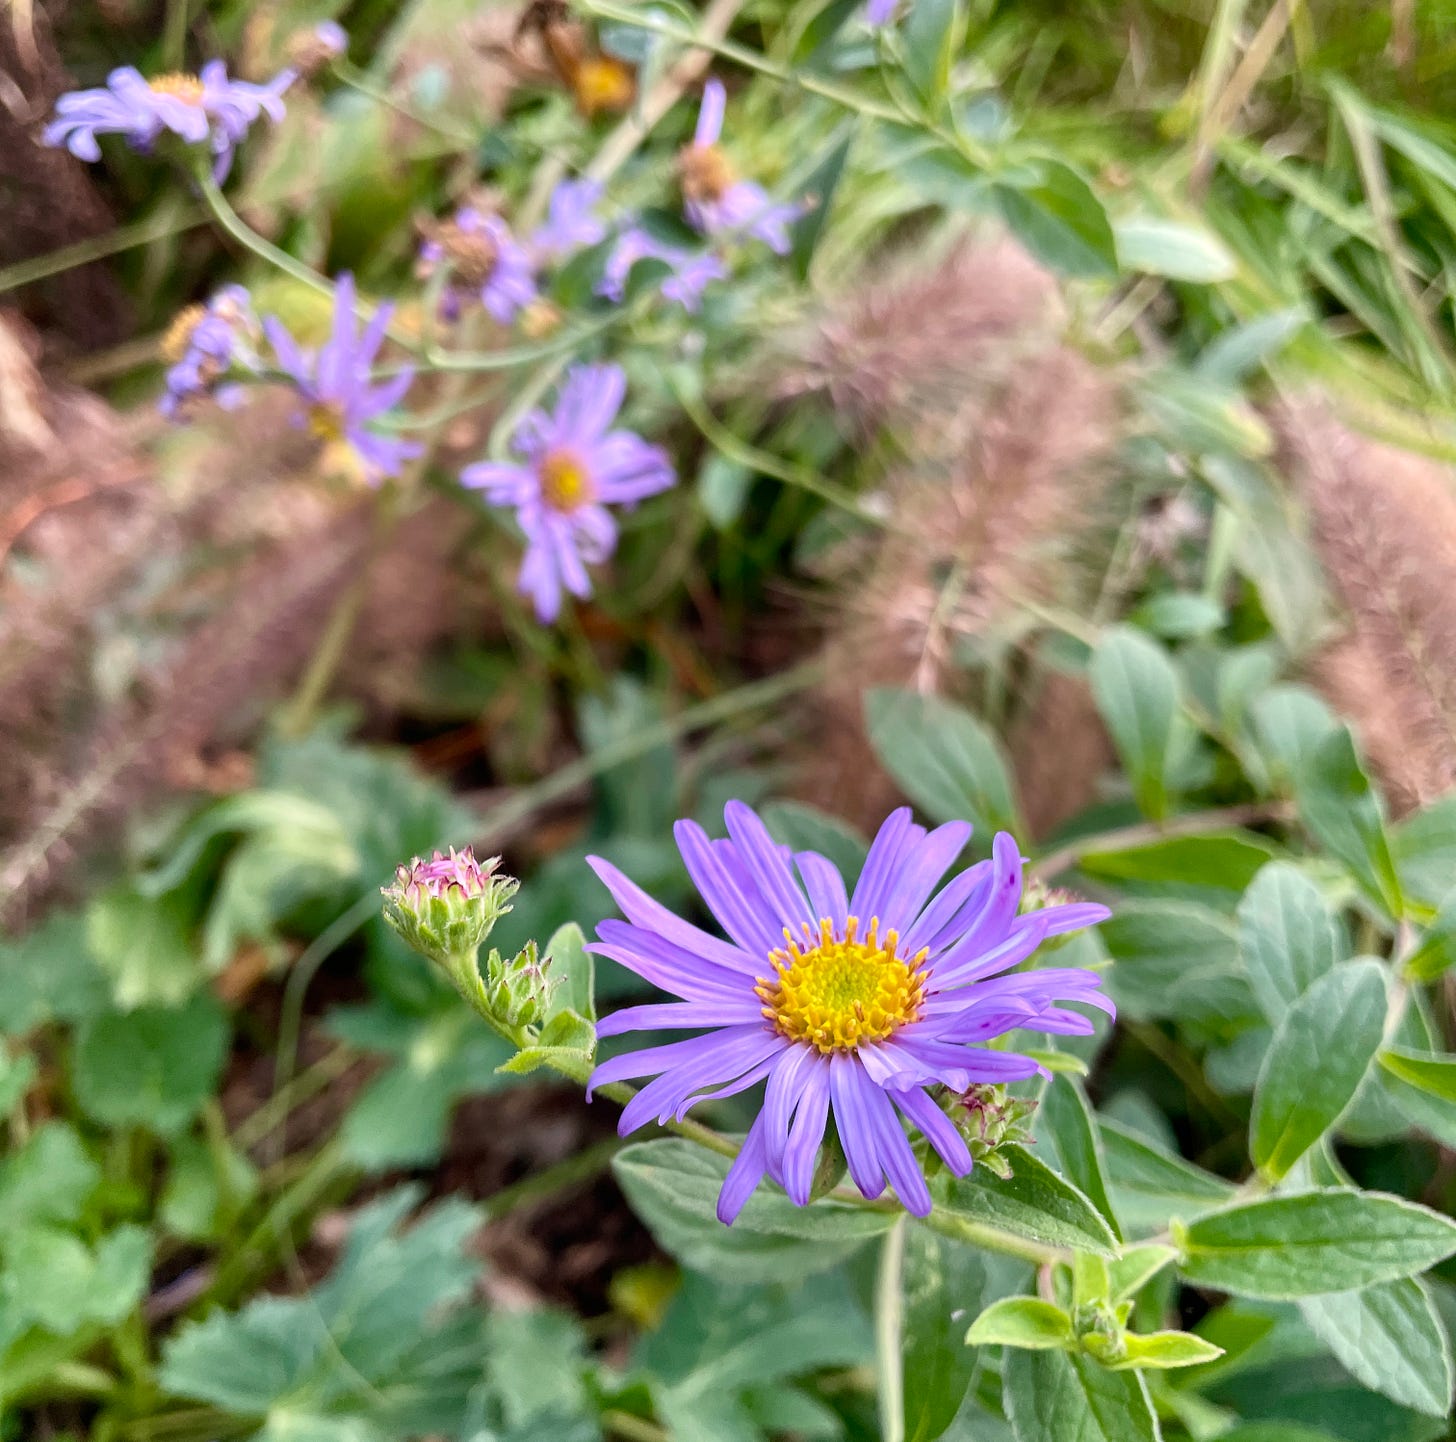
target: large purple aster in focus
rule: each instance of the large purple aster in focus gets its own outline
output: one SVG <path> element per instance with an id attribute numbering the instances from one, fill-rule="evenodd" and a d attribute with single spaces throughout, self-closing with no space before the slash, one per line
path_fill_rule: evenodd
<path id="1" fill-rule="evenodd" d="M 371 424 L 400 402 L 413 380 L 413 371 L 407 368 L 378 386 L 372 384 L 371 371 L 394 308 L 381 304 L 361 333 L 355 315 L 356 290 L 352 276 L 346 272 L 337 279 L 331 337 L 316 353 L 302 350 L 282 324 L 271 316 L 262 323 L 279 364 L 292 380 L 305 407 L 301 418 L 324 445 L 325 469 L 358 476 L 373 486 L 399 473 L 404 461 L 420 453 L 421 446 L 377 432 Z"/>
<path id="2" fill-rule="evenodd" d="M 97 162 L 101 154 L 97 137 L 103 134 L 121 134 L 133 149 L 150 153 L 168 134 L 188 145 L 207 146 L 214 158 L 214 175 L 219 181 L 227 175 L 234 151 L 253 123 L 265 114 L 276 123 L 285 113 L 281 96 L 296 77 L 294 70 L 285 70 L 264 86 L 228 78 L 225 62 L 213 59 L 197 75 L 174 73 L 147 79 L 131 66 L 112 70 L 105 86 L 63 94 L 57 101 L 55 117 L 44 130 L 44 143 L 64 147 L 80 159 Z"/>
<path id="3" fill-rule="evenodd" d="M 513 506 L 528 543 L 519 578 L 519 589 L 532 599 L 538 619 L 547 624 L 559 615 L 563 590 L 581 598 L 592 594 L 586 566 L 606 559 L 615 548 L 617 531 L 607 504 L 631 504 L 671 487 L 677 478 L 665 452 L 632 432 L 611 428 L 625 398 L 626 374 L 615 365 L 574 366 L 563 381 L 554 413 L 534 410 L 524 420 L 511 440 L 519 462 L 483 462 L 466 468 L 461 475 L 462 485 L 483 490 L 493 504 Z"/>
<path id="4" fill-rule="evenodd" d="M 741 233 L 758 238 L 779 254 L 786 254 L 792 246 L 787 227 L 801 214 L 797 206 L 774 202 L 760 184 L 739 178 L 719 144 L 726 107 L 726 91 L 717 79 L 707 82 L 692 143 L 682 150 L 679 160 L 685 215 L 692 226 L 701 233 L 712 236 Z"/>
<path id="5" fill-rule="evenodd" d="M 901 1120 L 923 1133 L 951 1173 L 965 1175 L 973 1163 L 966 1142 L 926 1088 L 1016 1081 L 1041 1070 L 1034 1059 L 987 1044 L 1016 1028 L 1075 1035 L 1091 1033 L 1092 1021 L 1062 1004 L 1071 1001 L 1113 1012 L 1094 971 L 1061 968 L 1014 971 L 1045 939 L 1105 920 L 1107 908 L 1089 903 L 1055 905 L 1020 915 L 1023 860 L 1010 834 L 996 835 L 992 857 L 939 884 L 970 838 L 971 826 L 954 821 L 927 833 L 904 808 L 891 814 L 876 836 L 853 892 L 825 856 L 778 846 L 750 807 L 734 801 L 726 809 L 727 839 L 711 840 L 694 821 L 679 821 L 675 833 L 688 872 L 726 940 L 679 919 L 599 857 L 590 860 L 627 919 L 603 921 L 594 948 L 682 1000 L 626 1008 L 603 1019 L 598 1033 L 709 1028 L 703 1035 L 610 1058 L 594 1071 L 592 1087 L 630 1078 L 655 1077 L 623 1110 L 620 1133 L 683 1116 L 699 1101 L 731 1095 L 766 1080 L 765 1100 L 721 1189 L 717 1215 L 731 1224 L 765 1175 L 778 1182 L 797 1205 L 806 1204 L 831 1111 L 853 1180 L 868 1199 L 890 1185 L 910 1212 L 928 1214 L 932 1200 Z"/>

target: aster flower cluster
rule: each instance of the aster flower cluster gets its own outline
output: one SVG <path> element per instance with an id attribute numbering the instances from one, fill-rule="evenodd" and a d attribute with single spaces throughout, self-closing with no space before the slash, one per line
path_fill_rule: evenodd
<path id="1" fill-rule="evenodd" d="M 105 86 L 65 94 L 57 100 L 55 116 L 42 134 L 45 144 L 64 147 L 83 161 L 100 160 L 99 135 L 120 134 L 134 150 L 151 154 L 170 138 L 182 150 L 204 150 L 212 155 L 214 177 L 221 182 L 229 171 L 235 150 L 261 115 L 277 122 L 283 115 L 282 95 L 297 76 L 295 70 L 285 70 L 264 86 L 229 78 L 224 61 L 212 60 L 198 74 L 172 73 L 146 79 L 133 66 L 112 70 Z"/>
<path id="2" fill-rule="evenodd" d="M 518 460 L 469 465 L 461 474 L 462 485 L 483 491 L 492 504 L 512 507 L 528 542 L 518 585 L 532 601 L 539 620 L 546 624 L 557 619 L 564 591 L 583 598 L 592 594 L 586 566 L 605 560 L 615 548 L 617 532 L 608 504 L 630 505 L 672 487 L 676 476 L 665 452 L 630 431 L 611 428 L 625 398 L 626 374 L 616 365 L 573 366 L 561 387 L 554 412 L 531 411 L 510 442 Z"/>
<path id="3" fill-rule="evenodd" d="M 763 1104 L 722 1186 L 717 1215 L 731 1224 L 765 1176 L 777 1181 L 798 1206 L 808 1202 L 819 1151 L 832 1117 L 854 1184 L 869 1199 L 891 1186 L 909 1211 L 924 1216 L 932 1208 L 927 1180 L 902 1123 L 919 1131 L 950 1173 L 964 1176 L 973 1166 L 972 1148 L 935 1096 L 1027 1078 L 1043 1070 L 1034 1059 L 996 1044 L 1017 1028 L 1071 1036 L 1091 1033 L 1092 1022 L 1067 1002 L 1113 1011 L 1095 972 L 1072 968 L 1017 969 L 1045 940 L 1105 920 L 1107 909 L 1091 903 L 1057 904 L 1019 915 L 1024 860 L 1009 834 L 996 835 L 991 857 L 940 883 L 970 838 L 970 825 L 952 822 L 927 832 L 902 808 L 883 823 L 852 892 L 826 856 L 779 846 L 750 807 L 734 801 L 726 809 L 727 838 L 712 841 L 694 821 L 679 821 L 675 833 L 688 874 L 725 935 L 714 935 L 673 915 L 603 859 L 590 860 L 627 920 L 602 922 L 594 948 L 679 999 L 618 1010 L 598 1024 L 598 1035 L 703 1028 L 703 1034 L 611 1058 L 596 1068 L 590 1085 L 651 1077 L 620 1117 L 621 1134 L 686 1115 L 696 1104 L 766 1083 Z"/>

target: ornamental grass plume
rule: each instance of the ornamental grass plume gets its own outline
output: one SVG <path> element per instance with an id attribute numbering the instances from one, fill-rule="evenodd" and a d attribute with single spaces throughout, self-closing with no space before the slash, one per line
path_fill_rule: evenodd
<path id="1" fill-rule="evenodd" d="M 528 541 L 517 588 L 532 599 L 538 619 L 544 624 L 554 621 L 560 612 L 563 591 L 584 599 L 593 589 L 585 566 L 606 560 L 616 548 L 617 529 L 607 505 L 629 505 L 670 488 L 677 478 L 665 451 L 629 431 L 611 428 L 625 398 L 626 374 L 616 365 L 576 365 L 566 375 L 553 413 L 533 410 L 522 422 L 510 442 L 520 461 L 476 463 L 460 473 L 463 486 L 483 490 L 493 504 L 512 507 Z"/>
<path id="2" fill-rule="evenodd" d="M 219 182 L 228 174 L 235 150 L 253 124 L 264 114 L 277 123 L 284 115 L 282 96 L 297 74 L 286 69 L 264 86 L 229 78 L 224 61 L 212 59 L 197 74 L 171 73 L 147 79 L 130 65 L 112 70 L 105 86 L 68 93 L 56 100 L 55 116 L 43 133 L 44 144 L 64 147 L 82 160 L 93 162 L 101 158 L 98 136 L 118 133 L 135 150 L 149 154 L 170 136 L 184 147 L 206 148 L 213 158 L 213 175 Z"/>
<path id="3" fill-rule="evenodd" d="M 1310 513 L 1314 545 L 1345 613 L 1346 633 L 1314 658 L 1311 666 L 1317 683 L 1341 713 L 1350 716 L 1395 811 L 1406 813 L 1456 785 L 1456 496 L 1449 468 L 1351 432 L 1323 404 L 1300 402 L 1285 406 L 1276 416 L 1280 466 L 1293 479 Z"/>
<path id="4" fill-rule="evenodd" d="M 731 1224 L 765 1175 L 779 1183 L 796 1205 L 806 1205 L 830 1114 L 856 1186 L 870 1199 L 890 1185 L 910 1212 L 924 1216 L 932 1206 L 927 1183 L 901 1121 L 920 1131 L 952 1174 L 965 1175 L 973 1164 L 966 1140 L 932 1094 L 941 1085 L 960 1095 L 976 1084 L 1025 1079 L 1043 1070 L 1031 1057 L 988 1045 L 1014 1029 L 1089 1035 L 1094 1023 L 1062 1003 L 1076 1002 L 1114 1013 L 1095 972 L 1061 967 L 1014 972 L 1046 939 L 1103 921 L 1108 910 L 1092 903 L 1051 905 L 1020 916 L 1023 860 L 1010 834 L 996 835 L 992 857 L 939 884 L 970 838 L 971 826 L 956 821 L 926 832 L 903 807 L 883 822 L 852 892 L 828 858 L 779 846 L 750 807 L 735 800 L 725 810 L 728 838 L 712 841 L 694 821 L 681 820 L 674 830 L 687 872 L 727 939 L 710 934 L 669 912 L 602 858 L 588 858 L 627 919 L 602 921 L 594 949 L 681 999 L 621 1009 L 598 1023 L 599 1035 L 706 1028 L 702 1035 L 614 1057 L 597 1066 L 590 1085 L 654 1077 L 623 1110 L 620 1133 L 684 1116 L 694 1105 L 766 1082 L 765 1098 L 719 1193 L 718 1217 Z"/>

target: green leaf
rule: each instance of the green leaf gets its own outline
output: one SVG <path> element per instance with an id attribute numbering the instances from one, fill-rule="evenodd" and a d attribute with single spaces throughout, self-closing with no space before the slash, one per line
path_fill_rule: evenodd
<path id="1" fill-rule="evenodd" d="M 827 857 L 847 877 L 857 876 L 863 865 L 868 849 L 865 839 L 845 822 L 805 803 L 781 799 L 760 807 L 760 815 L 774 839 L 796 851 L 813 850 Z"/>
<path id="2" fill-rule="evenodd" d="M 73 1080 L 77 1099 L 85 1112 L 95 1120 L 111 1127 L 143 1125 L 164 1136 L 178 1132 L 196 1115 L 215 1090 L 228 1047 L 229 1027 L 226 1013 L 213 995 L 203 992 L 178 1009 L 150 1008 L 101 1015 L 83 1027 L 76 1041 Z"/>
<path id="3" fill-rule="evenodd" d="M 1386 971 L 1379 961 L 1368 959 L 1343 964 L 1319 979 L 1292 1005 L 1276 1030 L 1256 1086 L 1251 1124 L 1251 1158 L 1266 1175 L 1280 1179 L 1336 1121 L 1353 1099 L 1382 1040 L 1387 1012 Z"/>
<path id="4" fill-rule="evenodd" d="M 1404 900 L 1386 836 L 1381 806 L 1361 766 L 1349 729 L 1342 727 L 1320 742 L 1295 788 L 1302 820 L 1317 839 L 1349 868 L 1352 873 L 1389 914 L 1399 919 L 1404 913 Z"/>
<path id="5" fill-rule="evenodd" d="M 1107 974 L 1107 985 L 1121 1012 L 1132 1020 L 1188 1017 L 1189 983 L 1227 981 L 1247 986 L 1238 964 L 1236 933 L 1227 916 L 1191 901 L 1133 900 L 1118 905 L 1112 917 L 1099 928 L 1100 940 L 1115 963 Z"/>
<path id="6" fill-rule="evenodd" d="M 192 918 L 184 901 L 174 894 L 151 898 L 123 886 L 101 893 L 89 906 L 86 915 L 87 945 L 110 979 L 116 1004 L 125 1010 L 145 1005 L 176 1006 L 190 996 L 202 978 L 201 962 L 190 937 Z"/>
<path id="7" fill-rule="evenodd" d="M 1456 1104 L 1456 1055 L 1437 1054 L 1400 1047 L 1389 1047 L 1379 1054 L 1380 1065 L 1396 1077 L 1430 1096 L 1445 1102 Z"/>
<path id="8" fill-rule="evenodd" d="M 1241 385 L 1260 367 L 1283 351 L 1288 344 L 1310 321 L 1309 313 L 1301 306 L 1296 305 L 1260 316 L 1232 327 L 1215 338 L 1200 354 L 1194 369 L 1217 385 Z"/>
<path id="9" fill-rule="evenodd" d="M 688 1267 L 737 1281 L 771 1281 L 799 1271 L 814 1272 L 832 1266 L 895 1222 L 894 1214 L 847 1205 L 826 1198 L 799 1209 L 779 1190 L 766 1182 L 754 1193 L 731 1229 L 716 1220 L 716 1201 L 730 1163 L 728 1159 L 676 1137 L 631 1144 L 613 1159 L 613 1171 L 629 1201 L 662 1247 Z"/>
<path id="10" fill-rule="evenodd" d="M 574 923 L 567 923 L 553 932 L 541 955 L 550 961 L 549 977 L 555 985 L 549 1016 L 553 1016 L 569 1011 L 589 1022 L 596 1020 L 593 957 L 586 949 L 586 939 L 580 927 Z"/>
<path id="11" fill-rule="evenodd" d="M 980 1252 L 941 1237 L 922 1226 L 907 1229 L 902 1274 L 903 1310 L 902 1339 L 905 1442 L 935 1442 L 951 1424 L 961 1406 L 975 1370 L 975 1358 L 961 1343 L 964 1311 L 986 1286 L 986 1270 Z"/>
<path id="12" fill-rule="evenodd" d="M 462 1311 L 481 1269 L 467 1249 L 480 1224 L 477 1210 L 452 1199 L 438 1204 L 406 1230 L 398 1230 L 405 1215 L 419 1200 L 419 1188 L 402 1188 L 369 1204 L 353 1216 L 347 1247 L 329 1278 L 304 1297 L 260 1297 L 235 1314 L 217 1311 L 179 1331 L 166 1345 L 158 1379 L 165 1390 L 253 1420 L 272 1414 L 282 1421 L 275 1438 L 334 1436 L 347 1440 L 465 1433 L 468 1399 L 480 1390 L 483 1341 L 470 1311 Z"/>
<path id="13" fill-rule="evenodd" d="M 76 912 L 57 911 L 17 941 L 0 939 L 0 1035 L 22 1036 L 34 1028 L 52 1020 L 78 1022 L 111 1006 L 109 987 L 87 944 L 85 920 Z"/>
<path id="14" fill-rule="evenodd" d="M 1021 831 L 1006 764 L 997 741 L 980 722 L 963 709 L 936 696 L 888 688 L 868 690 L 864 702 L 869 738 L 880 760 L 910 798 L 933 821 L 970 820 L 983 835 L 1000 830 Z"/>
<path id="15" fill-rule="evenodd" d="M 1128 1300 L 1136 1295 L 1148 1281 L 1178 1257 L 1175 1249 L 1156 1242 L 1124 1249 L 1122 1255 L 1107 1264 L 1111 1291 L 1110 1300 L 1115 1304 Z"/>
<path id="16" fill-rule="evenodd" d="M 1362 1384 L 1400 1404 L 1432 1416 L 1445 1417 L 1450 1409 L 1453 1385 L 1452 1355 L 1446 1332 L 1425 1288 L 1415 1279 L 1405 1278 L 1360 1289 L 1300 1299 L 1299 1308 L 1306 1322 L 1346 1370 Z"/>
<path id="17" fill-rule="evenodd" d="M 790 262 L 798 279 L 802 282 L 808 278 L 814 253 L 826 224 L 856 131 L 852 125 L 847 125 L 839 136 L 830 143 L 804 184 L 801 197 L 803 211 L 790 227 Z"/>
<path id="18" fill-rule="evenodd" d="M 1057 160 L 1038 161 L 1039 179 L 1021 186 L 998 181 L 993 190 L 1004 223 L 1035 257 L 1064 275 L 1086 278 L 1109 278 L 1117 274 L 1118 260 L 1116 238 L 1103 205 L 1086 181 L 1073 169 Z"/>
<path id="19" fill-rule="evenodd" d="M 121 1321 L 143 1296 L 150 1276 L 151 1239 L 144 1228 L 125 1225 L 106 1235 L 93 1249 L 72 1234 L 50 1227 L 28 1227 L 5 1237 L 3 1245 L 6 1265 L 0 1284 L 0 1302 L 13 1315 L 64 1336 L 89 1323 L 113 1325 Z"/>
<path id="20" fill-rule="evenodd" d="M 1183 281 L 1208 284 L 1229 279 L 1236 273 L 1236 262 L 1225 246 L 1209 231 L 1199 226 L 1161 218 L 1132 216 L 1117 221 L 1114 226 L 1117 253 L 1123 270 L 1137 271 Z"/>
<path id="21" fill-rule="evenodd" d="M 101 1179 L 101 1170 L 87 1154 L 75 1132 L 65 1123 L 50 1120 L 38 1128 L 21 1148 L 0 1160 L 0 1237 L 31 1223 L 75 1222 L 81 1215 Z"/>
<path id="22" fill-rule="evenodd" d="M 911 7 L 902 28 L 905 73 L 924 100 L 933 101 L 947 92 L 954 57 L 965 28 L 965 17 L 958 0 L 926 0 Z"/>
<path id="23" fill-rule="evenodd" d="M 538 1045 L 522 1048 L 517 1054 L 500 1065 L 498 1071 L 505 1074 L 528 1074 L 545 1066 L 562 1063 L 561 1069 L 569 1073 L 582 1063 L 590 1061 L 595 1049 L 596 1037 L 594 1024 L 572 1011 L 556 1011 L 541 1029 Z"/>
<path id="24" fill-rule="evenodd" d="M 1296 782 L 1321 744 L 1336 728 L 1338 723 L 1323 701 L 1306 687 L 1294 685 L 1276 685 L 1255 700 L 1250 707 L 1250 718 L 1274 787 L 1284 793 L 1292 793 Z"/>
<path id="25" fill-rule="evenodd" d="M 1004 1230 L 1047 1246 L 1078 1249 L 1104 1256 L 1116 1256 L 1116 1236 L 1089 1199 L 1073 1185 L 1021 1146 L 1002 1147 L 1001 1155 L 1011 1166 L 1013 1175 L 1004 1180 L 984 1166 L 959 1179 L 943 1172 L 931 1182 L 932 1195 L 943 1218 L 958 1218 Z"/>
<path id="26" fill-rule="evenodd" d="M 35 1057 L 29 1052 L 11 1054 L 0 1045 L 0 1116 L 8 1116 L 22 1100 L 35 1081 L 38 1073 Z"/>
<path id="27" fill-rule="evenodd" d="M 1137 1372 L 1110 1372 L 1083 1354 L 1058 1351 L 1034 1351 L 1018 1349 L 1008 1353 L 1003 1371 L 1003 1400 L 1017 1442 L 1135 1442 L 1159 1442 L 1162 1436 L 1144 1381 Z"/>
<path id="28" fill-rule="evenodd" d="M 1439 799 L 1400 822 L 1390 833 L 1390 844 L 1405 891 L 1433 910 L 1444 904 L 1456 873 L 1456 795 Z"/>
<path id="29" fill-rule="evenodd" d="M 1161 1232 L 1171 1218 L 1190 1216 L 1229 1199 L 1236 1192 L 1232 1184 L 1159 1147 L 1137 1133 L 1103 1115 L 1098 1119 L 1112 1198 L 1125 1227 L 1133 1233 Z"/>
<path id="30" fill-rule="evenodd" d="M 1127 771 L 1140 810 L 1156 819 L 1165 816 L 1168 805 L 1168 785 L 1175 734 L 1179 718 L 1179 684 L 1177 674 L 1163 649 L 1141 632 L 1125 625 L 1107 630 L 1091 662 L 1090 675 L 1094 696 Z"/>
<path id="31" fill-rule="evenodd" d="M 1079 1082 L 1071 1076 L 1057 1074 L 1045 1087 L 1037 1117 L 1037 1136 L 1051 1141 L 1061 1164 L 1060 1171 L 1087 1195 L 1120 1241 L 1120 1233 L 1108 1193 L 1100 1137 L 1090 1106 Z"/>
<path id="32" fill-rule="evenodd" d="M 1403 964 L 1405 976 L 1416 982 L 1429 982 L 1444 974 L 1456 961 L 1456 892 L 1452 892 L 1443 899 L 1435 915 L 1420 934 L 1417 944 Z"/>
<path id="33" fill-rule="evenodd" d="M 1026 1349 L 1072 1349 L 1077 1345 L 1070 1316 L 1054 1303 L 1031 1297 L 1011 1297 L 998 1300 L 979 1315 L 966 1334 L 966 1346 L 998 1345 Z"/>
<path id="34" fill-rule="evenodd" d="M 1456 1251 L 1456 1222 L 1407 1200 L 1386 1194 L 1332 1189 L 1263 1198 L 1204 1214 L 1173 1234 L 1183 1256 L 1181 1271 L 1189 1282 L 1251 1297 L 1284 1300 L 1363 1287 L 1420 1273 Z"/>
<path id="35" fill-rule="evenodd" d="M 1272 843 L 1252 832 L 1230 831 L 1170 838 L 1142 846 L 1085 853 L 1078 864 L 1090 874 L 1123 880 L 1198 885 L 1242 893 L 1258 871 L 1277 853 Z"/>
<path id="36" fill-rule="evenodd" d="M 174 1144 L 166 1187 L 160 1202 L 158 1217 L 172 1234 L 193 1241 L 217 1241 L 236 1220 L 242 1207 L 255 1196 L 258 1186 L 258 1173 L 245 1156 L 221 1138 L 211 1144 L 194 1137 L 183 1137 Z"/>
<path id="37" fill-rule="evenodd" d="M 1243 963 L 1261 1007 L 1269 1021 L 1277 1025 L 1300 996 L 1348 955 L 1348 944 L 1340 925 L 1315 884 L 1290 863 L 1274 862 L 1257 873 L 1238 907 L 1239 945 Z"/>
<path id="38" fill-rule="evenodd" d="M 1224 1354 L 1224 1349 L 1195 1335 L 1180 1331 L 1161 1331 L 1147 1334 L 1126 1333 L 1123 1339 L 1127 1354 L 1117 1361 L 1107 1363 L 1110 1370 L 1150 1369 L 1165 1370 L 1199 1365 L 1215 1360 Z"/>

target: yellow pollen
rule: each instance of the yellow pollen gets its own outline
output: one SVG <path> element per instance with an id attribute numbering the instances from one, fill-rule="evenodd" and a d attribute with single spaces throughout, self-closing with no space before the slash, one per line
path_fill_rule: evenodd
<path id="1" fill-rule="evenodd" d="M 172 96 L 189 105 L 199 105 L 203 102 L 204 91 L 202 83 L 196 75 L 183 72 L 171 72 L 153 78 L 148 81 L 148 86 L 154 93 Z"/>
<path id="2" fill-rule="evenodd" d="M 736 176 L 731 163 L 721 149 L 715 145 L 689 145 L 680 152 L 678 163 L 684 197 L 690 201 L 715 201 L 721 198 L 735 182 Z"/>
<path id="3" fill-rule="evenodd" d="M 328 445 L 336 444 L 344 439 L 344 418 L 338 407 L 321 403 L 310 406 L 308 413 L 308 428 L 311 434 Z"/>
<path id="4" fill-rule="evenodd" d="M 568 513 L 589 502 L 594 494 L 589 473 L 578 457 L 569 450 L 556 450 L 548 453 L 540 464 L 539 475 L 542 497 L 551 508 L 559 512 Z"/>
<path id="5" fill-rule="evenodd" d="M 179 362 L 185 354 L 195 329 L 206 313 L 205 307 L 200 304 L 190 304 L 178 312 L 163 335 L 160 348 L 163 359 L 172 364 Z"/>
<path id="6" fill-rule="evenodd" d="M 785 931 L 786 948 L 769 954 L 776 977 L 759 981 L 754 991 L 764 1003 L 763 1015 L 785 1038 L 808 1043 L 824 1054 L 853 1050 L 859 1046 L 884 1040 L 920 1017 L 926 976 L 922 969 L 928 948 L 905 960 L 896 954 L 900 936 L 892 929 L 880 937 L 878 919 L 873 919 L 861 940 L 857 917 L 847 918 L 843 939 L 837 939 L 831 920 L 820 920 L 817 935 L 806 923 L 801 942 Z"/>

